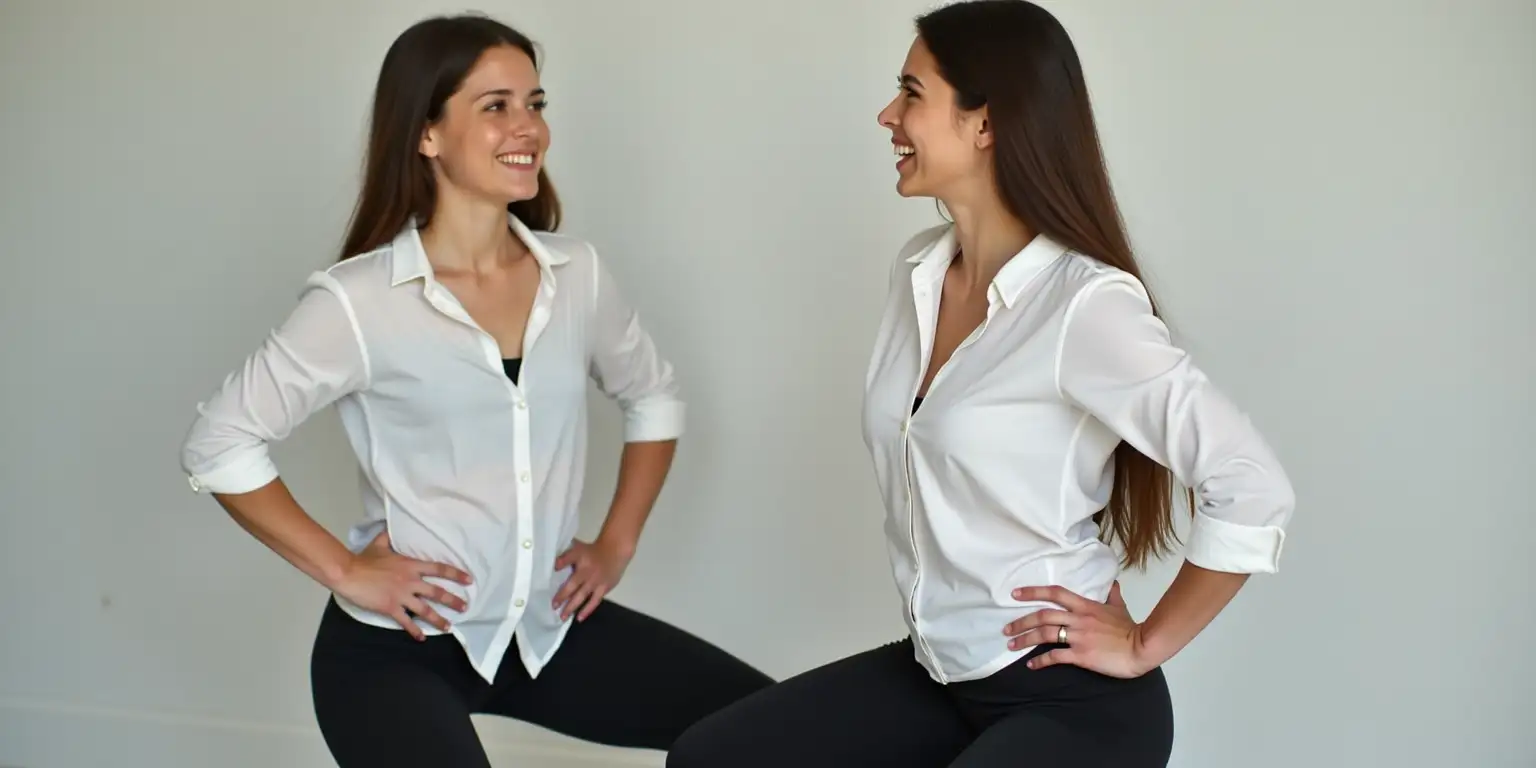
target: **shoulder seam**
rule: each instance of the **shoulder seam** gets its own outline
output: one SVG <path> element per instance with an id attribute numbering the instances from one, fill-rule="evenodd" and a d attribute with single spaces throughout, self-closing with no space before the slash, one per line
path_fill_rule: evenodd
<path id="1" fill-rule="evenodd" d="M 599 282 L 602 278 L 603 271 L 599 262 L 600 258 L 595 245 L 591 242 L 586 240 L 577 240 L 584 245 L 592 262 L 590 270 L 592 274 L 592 300 L 594 309 L 595 309 L 600 292 Z"/>
<path id="2" fill-rule="evenodd" d="M 1058 397 L 1063 400 L 1067 399 L 1061 385 L 1061 372 L 1066 337 L 1076 312 L 1083 301 L 1102 286 L 1112 283 L 1122 283 L 1136 288 L 1134 279 L 1131 275 L 1102 268 L 1094 264 L 1095 275 L 1076 290 L 1067 304 L 1058 331 L 1057 347 L 1053 363 L 1053 385 Z M 1138 288 L 1138 294 L 1146 295 Z"/>
<path id="3" fill-rule="evenodd" d="M 358 346 L 363 365 L 364 377 L 362 388 L 370 387 L 373 380 L 373 369 L 369 352 L 356 311 L 343 285 L 327 270 L 315 272 L 307 282 L 310 286 L 327 291 L 336 297 L 340 303 L 347 317 L 356 342 Z"/>

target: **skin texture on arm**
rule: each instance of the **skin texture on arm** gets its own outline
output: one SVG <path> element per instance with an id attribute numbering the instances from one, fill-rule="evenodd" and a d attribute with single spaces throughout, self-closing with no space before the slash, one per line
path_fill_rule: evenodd
<path id="1" fill-rule="evenodd" d="M 675 454 L 676 440 L 625 443 L 621 457 L 617 488 L 598 540 L 607 543 L 621 552 L 632 554 L 637 545 L 644 525 L 663 487 Z"/>
<path id="2" fill-rule="evenodd" d="M 335 590 L 340 586 L 352 564 L 354 554 L 336 537 L 319 524 L 301 508 L 282 479 L 276 479 L 250 492 L 227 494 L 214 492 L 213 497 L 237 524 L 292 565 L 328 589 Z"/>
<path id="3" fill-rule="evenodd" d="M 1221 572 L 1203 568 L 1186 560 L 1174 580 L 1139 629 L 1138 665 L 1145 671 L 1161 665 L 1181 651 L 1228 605 L 1250 578 L 1250 574 Z"/>

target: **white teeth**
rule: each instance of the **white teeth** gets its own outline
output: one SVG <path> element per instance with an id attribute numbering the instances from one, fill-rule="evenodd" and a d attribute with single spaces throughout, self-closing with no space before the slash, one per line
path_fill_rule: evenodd
<path id="1" fill-rule="evenodd" d="M 894 145 L 894 153 L 897 155 L 911 155 L 915 153 L 915 148 L 907 145 Z"/>
<path id="2" fill-rule="evenodd" d="M 498 156 L 498 161 L 504 164 L 513 165 L 532 165 L 534 161 L 534 156 L 530 154 L 524 154 L 514 153 Z"/>

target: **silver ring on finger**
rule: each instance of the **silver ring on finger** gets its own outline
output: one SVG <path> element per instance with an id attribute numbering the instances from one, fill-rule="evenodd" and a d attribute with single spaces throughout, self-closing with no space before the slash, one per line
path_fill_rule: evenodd
<path id="1" fill-rule="evenodd" d="M 1068 644 L 1068 631 L 1067 626 L 1063 625 L 1058 627 L 1057 640 L 1058 643 L 1064 645 Z"/>

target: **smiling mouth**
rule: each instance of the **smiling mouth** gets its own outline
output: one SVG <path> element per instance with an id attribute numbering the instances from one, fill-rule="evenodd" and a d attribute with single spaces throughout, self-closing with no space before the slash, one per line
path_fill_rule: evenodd
<path id="1" fill-rule="evenodd" d="M 901 156 L 910 156 L 915 154 L 915 148 L 909 145 L 895 144 L 897 145 L 893 145 L 894 154 Z"/>
<path id="2" fill-rule="evenodd" d="M 533 166 L 535 161 L 535 155 L 527 153 L 508 153 L 497 156 L 497 161 L 506 166 L 517 168 L 528 168 Z"/>

